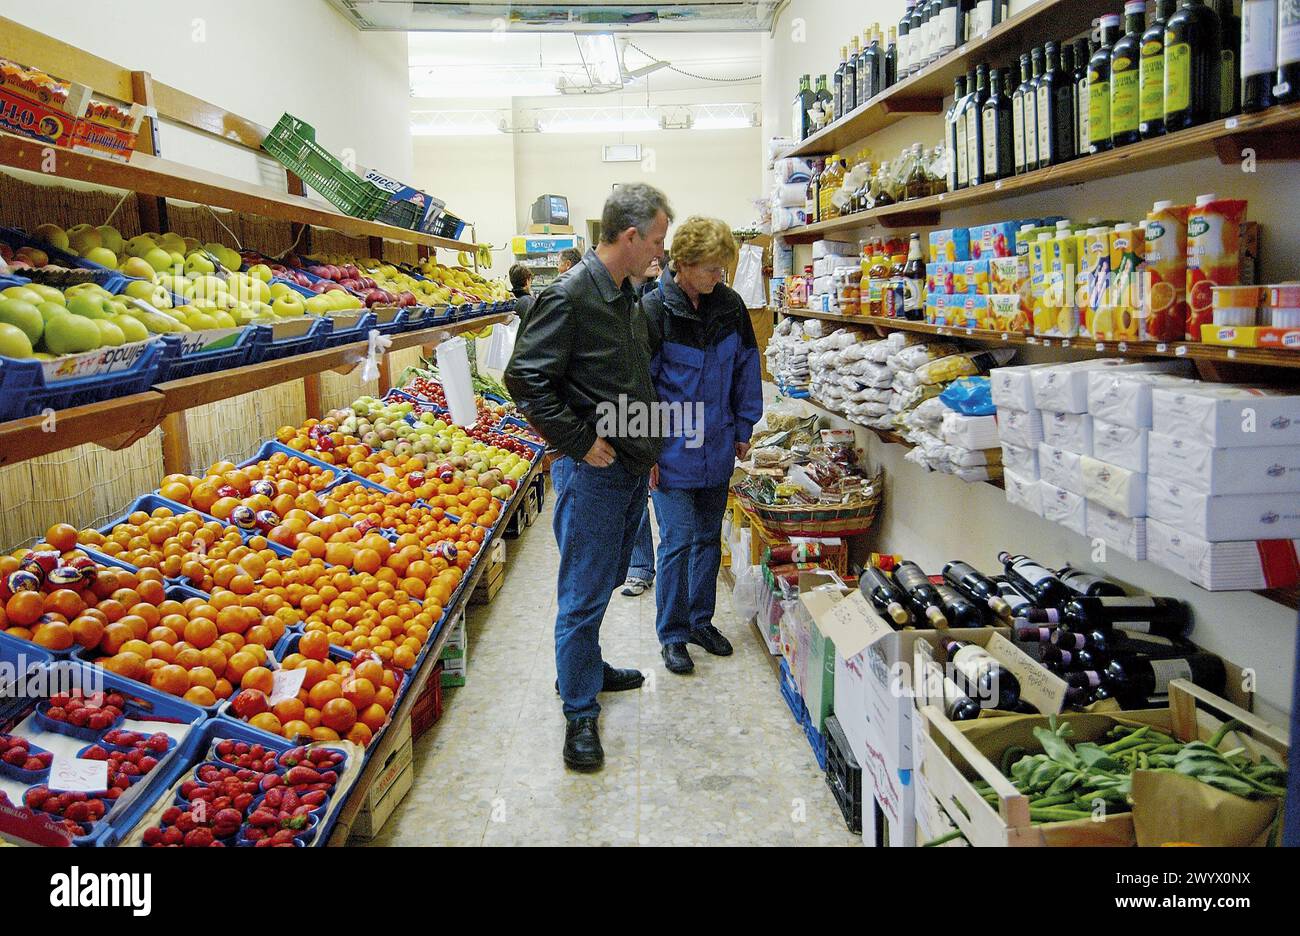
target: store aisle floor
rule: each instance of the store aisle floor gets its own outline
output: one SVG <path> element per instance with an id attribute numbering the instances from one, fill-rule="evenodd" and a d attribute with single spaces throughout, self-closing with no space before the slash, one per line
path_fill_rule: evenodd
<path id="1" fill-rule="evenodd" d="M 415 783 L 373 845 L 859 845 L 860 838 L 848 832 L 807 742 L 781 698 L 774 675 L 751 625 L 742 625 L 732 613 L 730 596 L 720 588 L 716 623 L 737 648 L 732 657 L 715 658 L 692 646 L 696 669 L 690 677 L 673 676 L 663 666 L 655 636 L 653 590 L 636 599 L 614 595 L 602 629 L 603 654 L 614 666 L 638 666 L 648 677 L 641 691 L 601 695 L 600 730 L 607 760 L 603 771 L 587 776 L 566 770 L 560 757 L 565 726 L 554 684 L 555 578 L 558 559 L 548 502 L 545 512 L 520 539 L 508 541 L 507 581 L 490 606 L 471 609 L 467 686 L 447 691 L 443 719 L 414 746 Z"/>

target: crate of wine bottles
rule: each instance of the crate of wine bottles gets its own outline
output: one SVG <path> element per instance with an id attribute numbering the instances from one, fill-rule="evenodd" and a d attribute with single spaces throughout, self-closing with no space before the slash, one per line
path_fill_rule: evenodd
<path id="1" fill-rule="evenodd" d="M 924 749 L 917 757 L 923 785 L 965 840 L 977 847 L 1050 847 L 1158 845 L 1176 841 L 1209 846 L 1275 844 L 1275 820 L 1284 796 L 1289 751 L 1286 733 L 1234 704 L 1184 679 L 1170 681 L 1167 703 L 1163 707 L 1128 711 L 1063 713 L 1055 716 L 1019 716 L 958 722 L 948 719 L 939 705 L 924 705 L 917 713 L 926 722 L 919 738 Z M 1018 761 L 1036 757 L 1045 775 L 1012 781 Z M 1079 755 L 1080 745 L 1100 746 L 1107 758 L 1105 778 L 1092 770 L 1096 748 Z M 1047 775 L 1066 777 L 1055 794 L 1041 789 Z M 1182 766 L 1177 770 L 1157 769 L 1174 757 Z M 1082 775 L 1071 784 L 1070 770 Z"/>

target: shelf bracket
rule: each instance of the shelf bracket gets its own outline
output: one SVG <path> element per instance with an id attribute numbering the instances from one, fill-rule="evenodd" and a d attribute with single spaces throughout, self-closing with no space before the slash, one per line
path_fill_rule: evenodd
<path id="1" fill-rule="evenodd" d="M 1300 135 L 1294 132 L 1275 132 L 1261 130 L 1244 132 L 1214 139 L 1214 147 L 1220 163 L 1224 165 L 1240 165 L 1249 157 L 1257 161 L 1289 161 L 1300 159 Z"/>
<path id="2" fill-rule="evenodd" d="M 884 228 L 908 228 L 927 227 L 937 225 L 941 214 L 937 209 L 927 210 L 907 210 L 905 205 L 902 210 L 878 216 L 875 223 Z"/>
<path id="3" fill-rule="evenodd" d="M 942 112 L 943 98 L 930 95 L 909 97 L 889 97 L 881 103 L 881 109 L 887 114 L 912 115 L 937 114 Z"/>

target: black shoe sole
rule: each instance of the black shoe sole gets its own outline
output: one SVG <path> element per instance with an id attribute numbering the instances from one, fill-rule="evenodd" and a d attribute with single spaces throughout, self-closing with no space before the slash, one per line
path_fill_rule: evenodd
<path id="1" fill-rule="evenodd" d="M 724 651 L 720 651 L 692 636 L 688 639 L 688 643 L 701 647 L 708 653 L 712 655 L 724 657 L 732 655 L 734 651 L 734 647 L 729 647 Z"/>
<path id="2" fill-rule="evenodd" d="M 603 768 L 604 762 L 603 758 L 598 762 L 588 762 L 584 761 L 580 762 L 571 759 L 567 756 L 564 756 L 564 764 L 570 769 L 578 772 L 589 773 L 597 771 Z"/>
<path id="3" fill-rule="evenodd" d="M 644 674 L 633 684 L 614 687 L 602 685 L 600 693 L 628 691 L 640 688 L 644 683 Z M 555 693 L 559 695 L 558 679 L 554 685 Z"/>

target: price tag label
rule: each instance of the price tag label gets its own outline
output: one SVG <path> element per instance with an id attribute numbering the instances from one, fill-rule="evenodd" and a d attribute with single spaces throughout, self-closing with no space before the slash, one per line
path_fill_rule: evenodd
<path id="1" fill-rule="evenodd" d="M 385 464 L 381 464 L 379 467 L 384 475 L 390 477 L 396 475 L 396 470 L 392 466 Z"/>
<path id="2" fill-rule="evenodd" d="M 1225 356 L 1229 359 L 1234 359 L 1237 355 L 1236 350 L 1232 348 L 1228 348 Z"/>
<path id="3" fill-rule="evenodd" d="M 1156 351 L 1159 353 L 1166 353 L 1168 349 L 1166 343 L 1161 342 L 1156 344 Z"/>
<path id="4" fill-rule="evenodd" d="M 939 193 L 938 198 L 939 201 L 943 201 L 945 198 L 945 194 L 947 193 Z"/>
<path id="5" fill-rule="evenodd" d="M 974 334 L 974 329 L 970 327 L 969 327 L 967 328 L 966 329 L 966 333 L 969 337 L 970 336 Z"/>
<path id="6" fill-rule="evenodd" d="M 1118 345 L 1118 349 L 1121 353 L 1125 353 L 1128 349 L 1126 342 L 1121 341 Z"/>
<path id="7" fill-rule="evenodd" d="M 1096 342 L 1096 352 L 1100 352 L 1104 351 L 1105 347 L 1104 342 Z"/>
<path id="8" fill-rule="evenodd" d="M 996 180 L 994 185 L 995 191 L 1002 189 L 1002 180 Z"/>
<path id="9" fill-rule="evenodd" d="M 1225 120 L 1225 129 L 1230 131 L 1236 129 L 1239 124 L 1237 117 L 1231 117 Z"/>
<path id="10" fill-rule="evenodd" d="M 1179 345 L 1175 350 L 1175 356 L 1185 356 L 1187 353 L 1187 348 L 1183 345 Z"/>
<path id="11" fill-rule="evenodd" d="M 1034 337 L 1031 336 L 1026 338 L 1026 344 L 1030 345 L 1034 345 L 1038 344 L 1038 340 Z"/>
<path id="12" fill-rule="evenodd" d="M 50 789 L 71 792 L 84 792 L 88 793 L 106 791 L 108 786 L 108 761 L 81 759 L 56 753 L 51 764 L 48 785 Z"/>
<path id="13" fill-rule="evenodd" d="M 295 697 L 300 690 L 305 679 L 306 673 L 306 668 L 296 668 L 298 669 L 286 670 L 282 669 L 274 671 L 272 690 L 268 698 L 269 704 L 274 705 L 291 698 Z"/>
<path id="14" fill-rule="evenodd" d="M 1008 342 L 1010 337 L 1008 333 L 1003 332 L 1001 336 L 1001 341 Z"/>
<path id="15" fill-rule="evenodd" d="M 1068 348 L 1071 343 L 1069 339 L 1063 339 L 1061 345 L 1064 348 Z"/>

